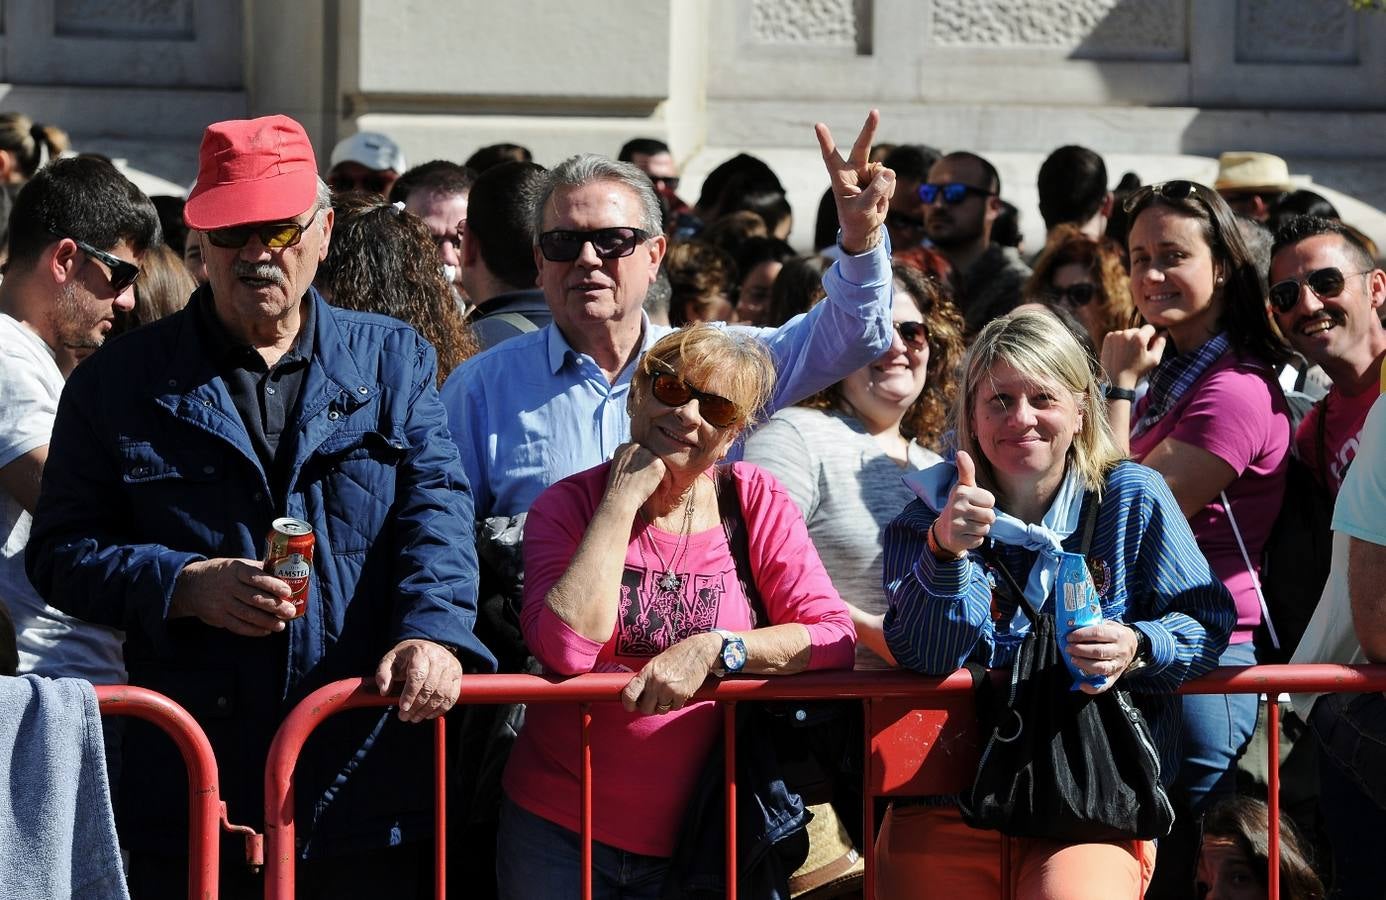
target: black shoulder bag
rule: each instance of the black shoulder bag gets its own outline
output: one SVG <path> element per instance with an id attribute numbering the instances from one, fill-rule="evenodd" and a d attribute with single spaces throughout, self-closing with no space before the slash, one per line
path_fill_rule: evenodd
<path id="1" fill-rule="evenodd" d="M 1020 586 L 991 548 L 985 555 L 1002 581 L 996 590 L 1015 600 L 1032 624 L 1016 655 L 1005 696 L 977 664 L 968 664 L 978 685 L 977 706 L 986 739 L 973 785 L 959 798 L 962 817 L 972 827 L 996 830 L 1011 836 L 1041 838 L 1073 843 L 1162 838 L 1169 833 L 1175 813 L 1160 779 L 1159 755 L 1145 720 L 1125 689 L 1118 685 L 1096 696 L 1072 689 L 1072 676 L 1061 655 L 1053 614 L 1031 610 Z M 1088 554 L 1099 506 L 1090 492 L 1084 502 L 1081 554 Z"/>

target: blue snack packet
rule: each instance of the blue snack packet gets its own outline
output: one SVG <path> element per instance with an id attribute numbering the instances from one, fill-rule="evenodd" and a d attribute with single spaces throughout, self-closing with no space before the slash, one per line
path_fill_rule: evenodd
<path id="1" fill-rule="evenodd" d="M 1073 630 L 1103 621 L 1100 601 L 1084 558 L 1081 554 L 1062 552 L 1055 587 L 1055 615 L 1057 636 L 1061 652 L 1066 647 L 1069 635 Z M 1106 683 L 1106 677 L 1082 672 L 1065 652 L 1063 657 L 1074 679 L 1073 691 L 1084 683 L 1098 688 Z"/>

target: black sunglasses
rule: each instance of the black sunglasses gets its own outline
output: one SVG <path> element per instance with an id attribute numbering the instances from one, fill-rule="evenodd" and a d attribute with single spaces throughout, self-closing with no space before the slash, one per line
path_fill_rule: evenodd
<path id="1" fill-rule="evenodd" d="M 631 227 L 611 227 L 589 231 L 553 230 L 542 233 L 539 238 L 539 247 L 545 259 L 556 262 L 569 262 L 577 259 L 585 245 L 591 243 L 598 257 L 604 261 L 630 256 L 637 245 L 649 239 L 651 234 L 643 230 Z"/>
<path id="2" fill-rule="evenodd" d="M 1199 196 L 1196 183 L 1181 179 L 1141 187 L 1128 196 L 1123 202 L 1123 210 L 1128 214 L 1133 213 L 1136 209 L 1149 201 L 1155 195 L 1175 203 Z"/>
<path id="3" fill-rule="evenodd" d="M 730 399 L 702 391 L 690 385 L 665 363 L 647 356 L 645 360 L 645 371 L 652 376 L 652 394 L 660 403 L 673 408 L 681 407 L 694 399 L 699 400 L 699 415 L 707 422 L 717 428 L 726 428 L 742 418 L 740 407 Z"/>
<path id="4" fill-rule="evenodd" d="M 1312 292 L 1322 300 L 1337 297 L 1344 291 L 1347 278 L 1370 274 L 1371 270 L 1346 274 L 1336 267 L 1325 267 L 1309 273 L 1303 280 L 1289 279 L 1277 283 L 1269 288 L 1269 302 L 1278 313 L 1284 314 L 1293 309 L 1298 302 L 1302 285 L 1307 285 Z"/>
<path id="5" fill-rule="evenodd" d="M 956 205 L 960 204 L 971 194 L 987 197 L 993 196 L 995 192 L 962 183 L 937 184 L 933 183 L 922 183 L 918 189 L 918 196 L 925 205 L 932 205 L 941 194 L 945 205 Z"/>
<path id="6" fill-rule="evenodd" d="M 926 327 L 922 322 L 904 321 L 894 323 L 895 330 L 899 333 L 903 341 L 910 347 L 916 350 L 924 350 L 927 346 L 928 332 Z"/>
<path id="7" fill-rule="evenodd" d="M 1085 306 L 1097 296 L 1097 286 L 1091 283 L 1078 283 L 1065 287 L 1052 287 L 1049 292 L 1049 296 L 1053 301 L 1063 303 L 1075 307 Z"/>
<path id="8" fill-rule="evenodd" d="M 100 250 L 88 243 L 78 239 L 61 229 L 49 228 L 50 233 L 57 237 L 71 240 L 84 254 L 105 264 L 110 270 L 107 280 L 113 292 L 118 296 L 134 284 L 138 277 L 140 270 L 137 265 L 105 251 Z"/>
<path id="9" fill-rule="evenodd" d="M 272 250 L 284 249 L 298 244 L 307 225 L 289 221 L 237 226 L 206 231 L 207 239 L 215 246 L 223 248 L 238 249 L 243 248 L 252 236 L 257 236 L 265 247 Z"/>
<path id="10" fill-rule="evenodd" d="M 343 193 L 353 191 L 363 191 L 372 193 L 383 194 L 393 184 L 394 176 L 379 172 L 373 172 L 359 177 L 343 174 L 330 175 L 327 182 L 334 192 Z"/>
<path id="11" fill-rule="evenodd" d="M 657 190 L 664 190 L 670 192 L 676 191 L 680 183 L 680 176 L 662 176 L 650 175 L 651 182 Z"/>

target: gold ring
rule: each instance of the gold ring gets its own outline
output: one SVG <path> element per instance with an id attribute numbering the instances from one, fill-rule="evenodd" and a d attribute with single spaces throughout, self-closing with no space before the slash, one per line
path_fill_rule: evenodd
<path id="1" fill-rule="evenodd" d="M 672 702 L 667 703 L 663 703 L 657 704 L 656 709 L 659 710 L 668 710 L 672 708 Z"/>

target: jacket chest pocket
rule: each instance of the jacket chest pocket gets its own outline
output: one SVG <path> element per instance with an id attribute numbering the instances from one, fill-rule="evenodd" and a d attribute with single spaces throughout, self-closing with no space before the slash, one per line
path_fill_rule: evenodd
<path id="1" fill-rule="evenodd" d="M 131 503 L 131 515 L 150 539 L 166 542 L 172 537 L 185 536 L 188 521 L 205 522 L 209 516 L 231 515 L 227 493 L 228 472 L 225 451 L 218 448 L 173 447 L 149 442 L 134 441 L 120 444 L 121 479 Z M 165 525 L 171 533 L 165 535 Z"/>
<path id="2" fill-rule="evenodd" d="M 314 468 L 318 470 L 330 546 L 334 553 L 362 553 L 369 549 L 375 538 L 385 525 L 395 497 L 399 469 L 410 449 L 404 435 L 395 432 L 367 431 L 336 436 L 319 447 L 315 454 Z"/>

